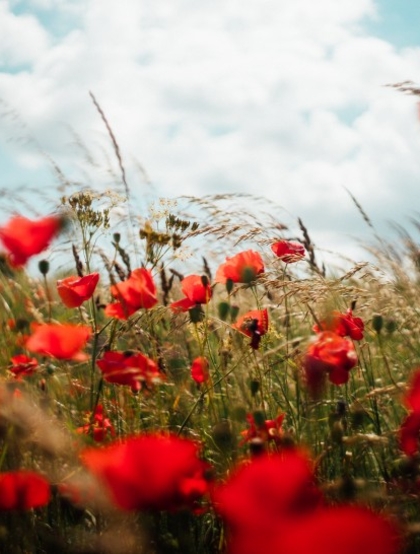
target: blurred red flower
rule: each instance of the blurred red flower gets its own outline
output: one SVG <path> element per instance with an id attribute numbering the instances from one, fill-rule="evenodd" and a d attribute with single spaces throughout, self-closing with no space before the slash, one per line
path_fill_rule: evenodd
<path id="1" fill-rule="evenodd" d="M 9 252 L 11 264 L 17 267 L 25 264 L 30 257 L 40 253 L 47 248 L 52 240 L 58 233 L 62 226 L 63 222 L 62 218 L 55 216 L 50 216 L 34 221 L 21 216 L 14 216 L 4 227 L 0 227 L 0 240 Z"/>
<path id="2" fill-rule="evenodd" d="M 284 262 L 288 264 L 300 261 L 305 255 L 305 249 L 303 245 L 299 243 L 283 240 L 275 243 L 270 246 L 275 255 L 281 259 Z"/>
<path id="3" fill-rule="evenodd" d="M 218 283 L 225 283 L 229 280 L 235 283 L 249 283 L 255 280 L 258 275 L 264 272 L 264 263 L 259 253 L 252 250 L 248 250 L 226 259 L 226 262 L 220 265 L 216 273 L 215 282 Z"/>
<path id="4" fill-rule="evenodd" d="M 179 301 L 175 302 L 170 305 L 171 310 L 175 312 L 184 312 L 195 307 L 199 304 L 207 304 L 212 296 L 212 290 L 210 285 L 206 276 L 192 275 L 184 278 L 181 283 L 181 289 L 186 298 Z"/>
<path id="5" fill-rule="evenodd" d="M 147 269 L 143 268 L 134 269 L 129 278 L 122 282 L 115 285 L 111 286 L 111 293 L 118 301 L 107 306 L 105 312 L 107 316 L 121 319 L 126 319 L 131 315 L 141 308 L 149 309 L 157 303 L 156 287 L 151 274 Z"/>
<path id="6" fill-rule="evenodd" d="M 397 554 L 401 552 L 402 542 L 400 533 L 395 524 L 388 519 L 366 508 L 358 506 L 337 506 L 333 507 L 320 509 L 296 522 L 291 522 L 283 536 L 279 536 L 273 549 L 264 554 L 277 554 L 281 552 L 292 554 L 353 554 L 367 553 L 372 554 Z"/>
<path id="7" fill-rule="evenodd" d="M 228 525 L 228 554 L 308 554 L 356 554 L 367 552 L 371 554 L 398 554 L 401 546 L 399 530 L 391 521 L 363 507 L 351 506 L 326 507 L 320 491 L 315 483 L 313 464 L 303 451 L 289 449 L 272 455 L 263 454 L 239 466 L 230 476 L 227 482 L 215 488 L 213 495 L 215 508 Z"/>
<path id="8" fill-rule="evenodd" d="M 81 304 L 92 297 L 99 280 L 99 273 L 93 273 L 83 277 L 73 276 L 68 277 L 61 280 L 57 281 L 57 290 L 60 297 L 65 306 L 72 308 L 81 306 Z"/>
<path id="9" fill-rule="evenodd" d="M 32 324 L 33 332 L 25 342 L 25 346 L 29 351 L 54 358 L 81 361 L 88 359 L 88 355 L 81 351 L 91 336 L 92 332 L 89 327 L 69 324 L 62 325 L 56 324 Z"/>
<path id="10" fill-rule="evenodd" d="M 327 374 L 330 381 L 337 385 L 345 384 L 349 378 L 349 372 L 357 363 L 357 356 L 352 342 L 330 331 L 323 331 L 315 337 L 313 341 L 308 347 L 303 363 L 308 387 L 313 395 L 319 394 L 322 390 Z"/>
<path id="11" fill-rule="evenodd" d="M 247 430 L 240 432 L 243 437 L 242 444 L 252 441 L 254 439 L 259 439 L 265 442 L 269 441 L 280 442 L 283 431 L 281 429 L 285 414 L 281 412 L 275 419 L 269 420 L 264 420 L 260 423 L 257 419 L 257 422 L 253 414 L 247 414 L 246 418 L 249 426 Z"/>
<path id="12" fill-rule="evenodd" d="M 17 470 L 8 472 L 0 473 L 0 510 L 27 510 L 44 506 L 50 502 L 50 486 L 47 480 L 42 476 L 34 472 L 25 470 Z"/>
<path id="13" fill-rule="evenodd" d="M 12 366 L 8 369 L 14 374 L 15 378 L 19 378 L 23 376 L 29 376 L 33 374 L 38 366 L 38 362 L 35 358 L 31 358 L 23 354 L 22 354 L 11 357 Z"/>
<path id="14" fill-rule="evenodd" d="M 216 510 L 226 522 L 230 531 L 230 552 L 245 554 L 265 554 L 267 545 L 282 531 L 289 521 L 311 511 L 319 503 L 321 496 L 315 485 L 312 463 L 305 453 L 297 450 L 286 450 L 272 455 L 262 454 L 238 466 L 231 474 L 227 482 L 216 487 L 213 492 L 213 502 Z"/>
<path id="15" fill-rule="evenodd" d="M 204 357 L 196 357 L 193 361 L 191 368 L 191 374 L 192 378 L 196 383 L 200 384 L 208 381 L 209 377 L 209 364 L 208 360 Z"/>
<path id="16" fill-rule="evenodd" d="M 419 450 L 420 422 L 420 369 L 417 369 L 412 376 L 409 388 L 406 392 L 403 398 L 404 404 L 410 409 L 410 413 L 406 416 L 401 425 L 399 432 L 399 442 L 401 450 L 408 456 L 414 456 Z"/>
<path id="17" fill-rule="evenodd" d="M 91 435 L 95 442 L 103 442 L 106 438 L 115 437 L 116 434 L 115 429 L 109 418 L 105 416 L 103 405 L 98 404 L 92 414 L 88 414 L 88 423 L 82 426 L 77 428 L 77 433 L 82 434 Z"/>
<path id="18" fill-rule="evenodd" d="M 90 448 L 82 452 L 82 461 L 97 478 L 106 485 L 116 505 L 125 510 L 173 510 L 181 508 L 192 507 L 208 490 L 209 484 L 206 475 L 208 471 L 208 464 L 198 458 L 199 446 L 195 442 L 172 435 L 155 434 L 136 435 L 122 442 L 118 442 L 103 448 Z"/>
<path id="19" fill-rule="evenodd" d="M 109 351 L 104 353 L 103 357 L 95 361 L 102 372 L 104 378 L 106 382 L 122 385 L 127 385 L 131 387 L 133 391 L 137 391 L 141 390 L 143 384 L 149 387 L 163 380 L 163 375 L 154 361 L 141 353 L 124 352 L 116 351 Z"/>
<path id="20" fill-rule="evenodd" d="M 331 316 L 324 321 L 320 322 L 320 326 L 314 324 L 313 330 L 318 333 L 322 331 L 331 331 L 342 337 L 348 336 L 354 340 L 363 340 L 364 324 L 362 319 L 357 317 L 353 317 L 352 310 L 349 308 L 345 314 L 335 311 L 332 312 Z"/>
<path id="21" fill-rule="evenodd" d="M 252 339 L 250 344 L 253 349 L 258 349 L 260 342 L 262 336 L 268 332 L 268 312 L 266 308 L 262 310 L 251 310 L 239 318 L 236 323 L 231 326 Z"/>

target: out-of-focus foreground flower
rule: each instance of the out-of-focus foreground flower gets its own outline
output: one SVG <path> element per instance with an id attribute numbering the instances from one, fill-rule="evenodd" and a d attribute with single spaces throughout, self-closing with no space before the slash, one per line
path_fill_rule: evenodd
<path id="1" fill-rule="evenodd" d="M 215 488 L 213 498 L 216 510 L 227 523 L 229 534 L 228 550 L 229 554 L 333 554 L 358 554 L 362 553 L 377 554 L 397 554 L 401 548 L 399 531 L 389 520 L 363 507 L 353 506 L 327 507 L 315 482 L 313 464 L 304 452 L 289 449 L 272 455 L 260 455 L 242 465 L 231 475 L 226 483 Z"/>
<path id="2" fill-rule="evenodd" d="M 85 361 L 89 357 L 82 350 L 91 336 L 92 332 L 89 327 L 69 324 L 62 325 L 56 324 L 33 324 L 32 328 L 33 332 L 25 342 L 25 347 L 30 351 L 39 354 L 59 359 L 65 359 L 79 361 Z"/>
<path id="3" fill-rule="evenodd" d="M 124 441 L 115 443 L 103 448 L 92 448 L 84 450 L 81 456 L 84 464 L 107 488 L 115 504 L 124 510 L 173 510 L 191 507 L 208 492 L 209 485 L 207 477 L 208 464 L 199 458 L 199 445 L 193 441 L 172 435 L 156 434 L 145 434 L 131 437 Z"/>
<path id="4" fill-rule="evenodd" d="M 401 450 L 408 456 L 414 456 L 419 450 L 420 416 L 420 369 L 417 369 L 412 376 L 409 388 L 403 398 L 404 404 L 409 408 L 410 412 L 403 421 L 399 431 L 399 441 Z"/>
<path id="5" fill-rule="evenodd" d="M 21 216 L 15 216 L 4 226 L 0 228 L 0 240 L 9 253 L 10 261 L 12 265 L 18 267 L 24 265 L 30 257 L 40 253 L 47 248 L 52 240 L 59 232 L 63 224 L 63 220 L 61 217 L 51 216 L 34 221 Z"/>
<path id="6" fill-rule="evenodd" d="M 0 473 L 0 510 L 27 510 L 44 506 L 50 502 L 50 486 L 47 480 L 42 476 L 35 472 L 24 470 L 19 470 Z"/>

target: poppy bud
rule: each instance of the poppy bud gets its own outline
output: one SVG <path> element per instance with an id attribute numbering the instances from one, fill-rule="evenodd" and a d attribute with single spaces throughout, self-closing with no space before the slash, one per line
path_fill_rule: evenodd
<path id="1" fill-rule="evenodd" d="M 383 319 L 382 315 L 378 314 L 374 314 L 372 320 L 372 324 L 373 328 L 378 334 L 381 332 L 383 325 Z"/>
<path id="2" fill-rule="evenodd" d="M 241 282 L 249 284 L 255 281 L 256 275 L 255 270 L 251 267 L 245 267 L 242 272 L 241 277 Z"/>
<path id="3" fill-rule="evenodd" d="M 221 421 L 214 426 L 212 434 L 214 442 L 222 451 L 226 451 L 231 449 L 233 445 L 233 436 L 230 424 L 228 421 Z"/>
<path id="4" fill-rule="evenodd" d="M 38 265 L 39 270 L 42 275 L 45 276 L 48 274 L 49 270 L 49 262 L 46 260 L 41 260 Z"/>
<path id="5" fill-rule="evenodd" d="M 254 397 L 258 392 L 260 388 L 260 384 L 259 380 L 253 379 L 250 382 L 250 387 L 251 395 Z"/>
<path id="6" fill-rule="evenodd" d="M 204 313 L 201 307 L 201 304 L 189 309 L 190 321 L 193 323 L 199 323 L 203 318 Z"/>
<path id="7" fill-rule="evenodd" d="M 387 320 L 385 325 L 386 331 L 390 334 L 391 334 L 396 330 L 397 326 L 395 319 L 391 318 Z"/>
<path id="8" fill-rule="evenodd" d="M 233 280 L 228 278 L 226 281 L 226 289 L 228 294 L 230 294 L 232 292 L 234 284 Z"/>
<path id="9" fill-rule="evenodd" d="M 239 312 L 239 307 L 235 305 L 234 305 L 230 307 L 230 316 L 232 324 L 234 322 L 235 322 Z"/>
<path id="10" fill-rule="evenodd" d="M 220 302 L 218 305 L 218 310 L 219 318 L 223 321 L 225 321 L 229 313 L 230 309 L 230 307 L 228 303 L 226 302 Z"/>
<path id="11" fill-rule="evenodd" d="M 116 244 L 119 244 L 121 237 L 120 233 L 114 233 L 113 235 L 113 239 Z"/>

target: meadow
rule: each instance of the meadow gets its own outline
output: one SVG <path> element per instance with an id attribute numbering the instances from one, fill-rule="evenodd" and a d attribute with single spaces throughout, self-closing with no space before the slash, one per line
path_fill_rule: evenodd
<path id="1" fill-rule="evenodd" d="M 32 220 L 16 213 L 0 223 L 1 258 L 0 263 L 0 366 L 0 551 L 9 553 L 280 554 L 396 554 L 420 552 L 420 467 L 419 462 L 420 400 L 419 249 L 414 238 L 401 228 L 399 239 L 390 245 L 378 238 L 370 253 L 375 262 L 358 263 L 342 270 L 321 264 L 307 227 L 299 219 L 297 234 L 275 220 L 229 209 L 235 198 L 217 196 L 188 200 L 208 215 L 194 220 L 179 213 L 172 202 L 162 200 L 145 219 L 129 207 L 117 233 L 109 221 L 115 197 L 83 189 L 63 196 L 55 212 Z M 66 270 L 50 255 L 58 245 Z M 184 248 L 195 243 L 195 255 L 184 260 Z M 369 218 L 358 205 L 361 215 L 370 226 Z"/>

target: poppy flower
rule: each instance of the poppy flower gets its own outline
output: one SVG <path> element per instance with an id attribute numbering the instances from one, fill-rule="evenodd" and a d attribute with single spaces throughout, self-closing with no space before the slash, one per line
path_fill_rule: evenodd
<path id="1" fill-rule="evenodd" d="M 32 471 L 20 470 L 0 473 L 0 510 L 27 510 L 44 506 L 50 502 L 50 486 L 47 480 L 42 476 Z"/>
<path id="2" fill-rule="evenodd" d="M 141 353 L 129 353 L 117 351 L 107 351 L 102 358 L 95 361 L 102 372 L 104 378 L 106 382 L 122 385 L 127 385 L 131 387 L 133 391 L 139 391 L 142 387 L 142 382 L 148 387 L 161 381 L 163 376 L 155 362 L 151 359 Z"/>
<path id="3" fill-rule="evenodd" d="M 331 383 L 337 385 L 347 383 L 349 376 L 349 372 L 357 363 L 357 356 L 352 342 L 330 331 L 324 331 L 317 335 L 308 348 L 303 362 L 307 384 L 311 392 L 315 396 L 321 392 L 327 375 Z"/>
<path id="4" fill-rule="evenodd" d="M 215 508 L 228 525 L 228 554 L 305 554 L 309 552 L 316 554 L 358 554 L 363 551 L 372 554 L 399 554 L 401 546 L 399 529 L 390 520 L 363 507 L 351 506 L 327 507 L 319 489 L 315 484 L 314 465 L 304 452 L 294 449 L 288 450 L 271 455 L 263 454 L 240 466 L 232 473 L 227 482 L 215 488 L 213 494 Z"/>
<path id="5" fill-rule="evenodd" d="M 362 319 L 357 317 L 353 317 L 352 310 L 348 309 L 346 313 L 341 313 L 337 311 L 333 312 L 330 317 L 320 323 L 320 325 L 315 325 L 313 328 L 314 332 L 331 331 L 342 337 L 347 336 L 354 340 L 363 340 L 364 324 Z"/>
<path id="6" fill-rule="evenodd" d="M 35 358 L 31 358 L 23 354 L 22 354 L 11 357 L 12 366 L 8 369 L 14 374 L 15 378 L 19 378 L 22 376 L 29 376 L 33 374 L 38 366 L 38 362 Z"/>
<path id="7" fill-rule="evenodd" d="M 88 413 L 88 423 L 76 429 L 79 434 L 91 435 L 95 442 L 102 442 L 109 437 L 115 437 L 116 434 L 115 429 L 109 418 L 105 416 L 104 410 L 102 405 L 98 403 L 92 415 Z"/>
<path id="8" fill-rule="evenodd" d="M 134 269 L 129 278 L 122 282 L 115 285 L 111 286 L 111 295 L 119 301 L 109 304 L 105 309 L 106 315 L 119 319 L 126 319 L 131 315 L 141 308 L 148 309 L 152 308 L 157 302 L 156 287 L 151 274 L 147 269 L 143 268 Z"/>
<path id="9" fill-rule="evenodd" d="M 209 377 L 209 364 L 208 360 L 204 357 L 198 357 L 194 359 L 191 368 L 191 375 L 193 380 L 198 384 L 204 383 L 204 382 L 208 381 Z"/>
<path id="10" fill-rule="evenodd" d="M 117 442 L 103 448 L 92 448 L 84 450 L 81 455 L 82 461 L 87 467 L 107 488 L 116 505 L 125 510 L 175 510 L 180 508 L 191 507 L 208 491 L 208 464 L 198 458 L 199 446 L 195 442 L 172 435 L 154 434 L 145 434 L 131 437 L 121 442 Z"/>
<path id="11" fill-rule="evenodd" d="M 265 454 L 255 457 L 251 461 L 240 464 L 232 473 L 226 483 L 220 485 L 215 488 L 212 496 L 215 508 L 226 522 L 234 534 L 238 533 L 243 538 L 261 538 L 268 533 L 277 532 L 277 527 L 286 519 L 297 517 L 310 511 L 319 503 L 321 496 L 315 485 L 313 463 L 304 452 L 297 450 L 286 450 L 271 455 Z M 265 552 L 261 542 L 259 552 Z"/>
<path id="12" fill-rule="evenodd" d="M 52 240 L 58 233 L 62 226 L 63 222 L 62 218 L 54 216 L 47 217 L 34 221 L 21 216 L 15 216 L 4 226 L 0 228 L 0 240 L 9 253 L 11 264 L 16 267 L 24 265 L 30 257 L 40 253 L 47 248 Z"/>
<path id="13" fill-rule="evenodd" d="M 397 554 L 401 552 L 402 543 L 400 531 L 392 521 L 366 508 L 358 506 L 336 506 L 318 510 L 306 517 L 289 524 L 282 536 L 278 536 L 277 543 L 267 554 L 272 554 L 282 552 L 289 554 L 334 554 L 357 554 L 361 553 L 378 554 Z"/>
<path id="14" fill-rule="evenodd" d="M 252 441 L 254 439 L 259 439 L 264 442 L 273 441 L 277 443 L 280 442 L 282 434 L 283 433 L 281 428 L 285 415 L 283 412 L 274 419 L 270 420 L 264 420 L 260 422 L 256 420 L 253 414 L 247 414 L 246 418 L 249 426 L 247 430 L 240 432 L 243 437 L 242 444 Z"/>
<path id="15" fill-rule="evenodd" d="M 300 261 L 305 255 L 305 249 L 303 245 L 299 243 L 283 240 L 275 243 L 270 246 L 275 255 L 279 258 L 284 262 L 288 264 Z"/>
<path id="16" fill-rule="evenodd" d="M 413 375 L 411 381 L 410 386 L 403 398 L 404 404 L 410 409 L 410 413 L 405 418 L 399 430 L 399 442 L 401 450 L 408 456 L 414 456 L 419 450 L 420 416 L 420 368 Z"/>
<path id="17" fill-rule="evenodd" d="M 73 276 L 68 277 L 61 280 L 57 281 L 57 290 L 60 297 L 65 306 L 72 308 L 81 306 L 81 304 L 92 297 L 99 280 L 99 273 L 93 273 L 83 277 Z"/>
<path id="18" fill-rule="evenodd" d="M 173 312 L 185 312 L 201 304 L 207 304 L 212 296 L 212 290 L 210 285 L 206 276 L 192 275 L 184 278 L 181 283 L 181 289 L 186 298 L 171 304 L 170 307 Z"/>
<path id="19" fill-rule="evenodd" d="M 92 332 L 89 327 L 69 324 L 64 325 L 54 324 L 33 324 L 33 332 L 25 342 L 25 346 L 29 351 L 54 358 L 81 361 L 85 361 L 89 356 L 81 351 L 91 336 Z"/>
<path id="20" fill-rule="evenodd" d="M 226 262 L 220 265 L 216 273 L 215 282 L 218 283 L 226 283 L 228 280 L 234 283 L 249 283 L 255 280 L 259 274 L 264 273 L 264 263 L 259 253 L 252 250 L 248 250 L 226 259 Z"/>
<path id="21" fill-rule="evenodd" d="M 240 317 L 236 323 L 231 326 L 252 339 L 250 344 L 253 349 L 258 349 L 260 342 L 262 336 L 268 332 L 268 312 L 266 308 L 262 310 L 252 310 Z"/>

